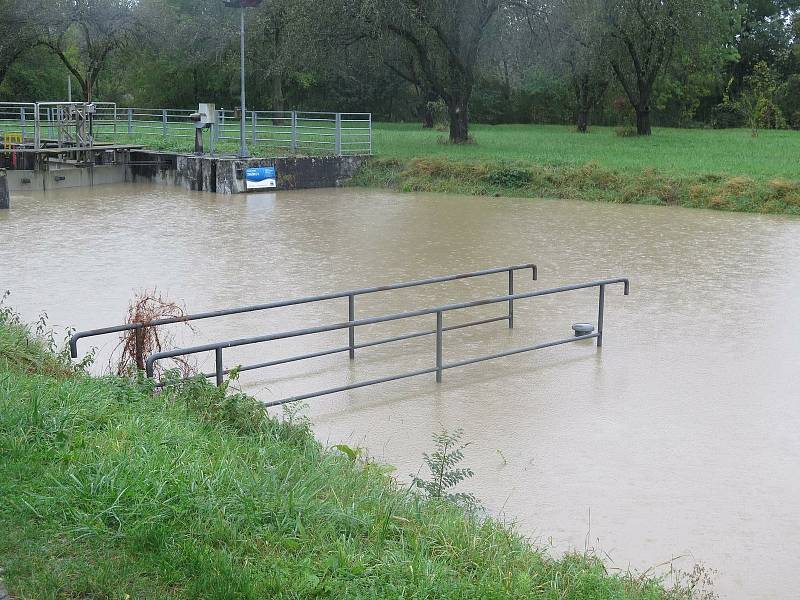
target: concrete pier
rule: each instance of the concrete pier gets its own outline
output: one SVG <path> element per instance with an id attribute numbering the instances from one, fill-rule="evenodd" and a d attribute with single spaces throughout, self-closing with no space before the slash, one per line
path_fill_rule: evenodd
<path id="1" fill-rule="evenodd" d="M 10 199 L 6 170 L 4 169 L 0 169 L 0 209 L 10 209 Z"/>

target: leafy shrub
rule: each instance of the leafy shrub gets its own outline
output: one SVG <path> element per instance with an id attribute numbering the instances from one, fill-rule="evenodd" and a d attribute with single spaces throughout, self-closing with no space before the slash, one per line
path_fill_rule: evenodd
<path id="1" fill-rule="evenodd" d="M 716 129 L 735 128 L 744 127 L 747 121 L 747 115 L 743 108 L 737 103 L 728 102 L 716 105 L 711 112 L 711 126 Z"/>
<path id="2" fill-rule="evenodd" d="M 501 167 L 490 172 L 485 179 L 489 184 L 500 187 L 511 188 L 520 188 L 529 184 L 532 180 L 532 175 L 528 170 L 516 167 Z"/>
<path id="3" fill-rule="evenodd" d="M 475 505 L 477 501 L 472 494 L 462 493 L 450 493 L 452 489 L 465 480 L 474 476 L 472 469 L 458 467 L 464 457 L 463 450 L 470 444 L 461 442 L 464 433 L 461 428 L 453 432 L 443 430 L 432 437 L 437 449 L 431 454 L 424 453 L 423 458 L 430 472 L 430 477 L 428 481 L 412 474 L 412 485 L 423 491 L 426 496 L 430 498 L 450 501 L 464 505 Z"/>

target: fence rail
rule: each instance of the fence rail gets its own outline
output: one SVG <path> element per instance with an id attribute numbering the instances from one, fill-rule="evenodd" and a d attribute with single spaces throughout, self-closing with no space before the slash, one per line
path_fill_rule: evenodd
<path id="1" fill-rule="evenodd" d="M 614 278 L 535 291 L 466 302 L 357 320 L 351 318 L 346 322 L 253 337 L 231 340 L 160 352 L 150 355 L 146 361 L 146 372 L 149 377 L 154 377 L 155 364 L 161 360 L 209 352 L 213 352 L 215 356 L 215 372 L 204 376 L 216 378 L 217 385 L 223 385 L 225 374 L 230 372 L 223 367 L 223 350 L 230 348 L 347 329 L 351 331 L 355 328 L 425 316 L 435 315 L 436 325 L 432 331 L 420 332 L 378 341 L 382 343 L 426 335 L 436 334 L 435 366 L 303 394 L 265 403 L 266 406 L 275 406 L 393 381 L 429 374 L 435 374 L 437 382 L 441 382 L 445 370 L 578 341 L 596 339 L 598 347 L 602 346 L 605 302 L 605 290 L 608 285 L 623 284 L 625 296 L 630 294 L 630 284 L 628 278 Z M 475 326 L 499 319 L 490 319 L 449 327 L 444 326 L 444 314 L 454 311 L 501 303 L 512 305 L 514 301 L 578 290 L 599 287 L 597 330 L 591 333 L 537 344 L 449 363 L 444 362 L 443 347 L 443 334 L 449 330 Z M 239 371 L 253 370 L 345 351 L 353 348 L 352 343 L 348 346 L 260 364 L 237 367 Z M 510 316 L 501 318 L 511 321 Z"/>
<path id="2" fill-rule="evenodd" d="M 370 113 L 353 113 L 286 111 L 254 111 L 247 111 L 245 133 L 248 143 L 260 151 L 334 155 L 372 155 L 372 117 Z M 194 139 L 195 126 L 191 116 L 195 111 L 187 109 L 120 107 L 113 103 L 96 102 L 92 125 L 92 134 L 95 139 L 117 142 L 146 139 L 177 140 Z M 42 140 L 56 138 L 58 126 L 58 106 L 69 104 L 62 102 L 40 102 L 36 103 L 0 103 L 0 132 L 21 133 L 24 141 L 33 144 L 36 149 L 41 148 Z M 217 124 L 211 131 L 210 147 L 213 153 L 220 141 L 238 141 L 240 134 L 240 116 L 237 110 L 219 109 L 216 116 Z"/>

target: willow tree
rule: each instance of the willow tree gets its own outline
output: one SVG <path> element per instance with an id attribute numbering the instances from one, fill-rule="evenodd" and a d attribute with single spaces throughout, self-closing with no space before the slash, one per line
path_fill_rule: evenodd
<path id="1" fill-rule="evenodd" d="M 395 43 L 400 43 L 413 58 L 415 75 L 431 90 L 447 104 L 450 124 L 450 141 L 455 144 L 469 141 L 469 104 L 475 83 L 477 66 L 482 43 L 491 22 L 497 13 L 502 0 L 374 0 L 366 4 L 370 9 L 363 14 L 368 21 L 377 25 L 378 30 Z"/>
<path id="2" fill-rule="evenodd" d="M 709 47 L 719 51 L 732 41 L 736 20 L 730 0 L 603 0 L 604 49 L 615 77 L 624 91 L 636 115 L 636 127 L 638 135 L 650 135 L 653 92 L 658 79 L 672 64 L 679 52 L 685 57 L 709 55 Z"/>

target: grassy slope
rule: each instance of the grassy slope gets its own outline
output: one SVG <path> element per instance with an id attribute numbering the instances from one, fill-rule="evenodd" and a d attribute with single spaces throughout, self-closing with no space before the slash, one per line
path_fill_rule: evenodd
<path id="1" fill-rule="evenodd" d="M 472 129 L 476 144 L 457 146 L 439 143 L 446 134 L 403 124 L 377 126 L 375 136 L 376 158 L 363 169 L 353 181 L 355 185 L 386 187 L 403 191 L 424 191 L 521 197 L 548 197 L 707 208 L 737 211 L 782 214 L 800 214 L 800 185 L 796 157 L 800 151 L 800 133 L 792 131 L 764 131 L 755 139 L 745 130 L 698 130 L 656 129 L 651 138 L 619 138 L 611 128 L 597 128 L 587 135 L 580 135 L 562 126 L 477 126 Z"/>
<path id="2" fill-rule="evenodd" d="M 0 323 L 0 521 L 0 567 L 13 598 L 471 598 L 628 599 L 688 598 L 684 591 L 667 593 L 655 582 L 608 575 L 598 562 L 576 555 L 553 561 L 494 521 L 478 521 L 453 505 L 417 499 L 399 488 L 374 465 L 354 461 L 321 447 L 305 426 L 270 420 L 249 397 L 219 394 L 204 382 L 170 395 L 153 396 L 144 386 L 120 379 L 74 375 L 21 326 Z"/>

